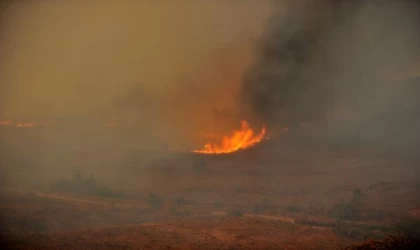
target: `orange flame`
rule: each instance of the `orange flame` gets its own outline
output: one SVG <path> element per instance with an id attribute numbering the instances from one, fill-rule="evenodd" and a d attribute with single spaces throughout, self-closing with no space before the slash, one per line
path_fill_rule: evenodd
<path id="1" fill-rule="evenodd" d="M 248 148 L 258 143 L 263 139 L 266 132 L 266 128 L 264 126 L 261 131 L 258 135 L 254 135 L 254 131 L 249 127 L 248 121 L 241 121 L 241 129 L 237 131 L 234 131 L 233 135 L 229 137 L 227 136 L 223 137 L 222 144 L 220 145 L 215 144 L 207 143 L 202 150 L 193 150 L 192 152 L 198 153 L 209 154 L 216 154 L 231 153 L 236 151 L 242 149 Z"/>
<path id="2" fill-rule="evenodd" d="M 23 123 L 18 123 L 17 122 L 16 127 L 23 128 L 27 128 L 34 127 L 35 125 L 34 123 L 30 122 L 27 122 Z"/>
<path id="3" fill-rule="evenodd" d="M 12 122 L 7 120 L 5 121 L 0 121 L 0 126 L 11 126 L 12 124 Z"/>
<path id="4" fill-rule="evenodd" d="M 41 127 L 45 127 L 49 126 L 49 123 L 44 122 L 44 123 L 26 122 L 14 122 L 7 120 L 0 120 L 0 126 L 4 126 L 20 128 L 26 128 Z"/>

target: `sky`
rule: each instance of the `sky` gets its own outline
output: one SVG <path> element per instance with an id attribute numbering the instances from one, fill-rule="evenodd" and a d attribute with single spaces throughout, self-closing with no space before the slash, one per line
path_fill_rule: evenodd
<path id="1" fill-rule="evenodd" d="M 0 48 L 1 115 L 1 119 L 47 119 L 51 117 L 108 112 L 115 106 L 115 99 L 120 99 L 130 94 L 133 89 L 141 88 L 153 100 L 166 100 L 180 85 L 186 83 L 181 79 L 190 79 L 190 85 L 198 85 L 192 77 L 196 77 L 203 81 L 203 77 L 196 72 L 204 72 L 208 82 L 211 76 L 232 71 L 233 78 L 239 79 L 242 71 L 246 68 L 252 56 L 252 43 L 262 31 L 265 23 L 271 12 L 271 1 L 148 1 L 55 1 L 47 0 L 18 2 L 3 6 L 0 36 Z M 224 86 L 231 84 L 224 82 Z"/>
<path id="2" fill-rule="evenodd" d="M 240 126 L 240 120 L 249 119 L 243 109 L 236 107 L 242 86 L 244 75 L 255 63 L 258 51 L 255 43 L 265 39 L 264 34 L 273 15 L 279 15 L 282 6 L 274 6 L 272 0 L 214 1 L 189 1 L 185 0 L 171 1 L 59 1 L 46 0 L 18 2 L 2 6 L 0 37 L 0 120 L 10 120 L 44 122 L 56 119 L 75 119 L 79 117 L 95 117 L 103 123 L 132 124 L 167 138 L 172 134 L 183 138 L 187 134 L 195 138 L 195 133 L 208 133 L 225 134 Z M 420 76 L 420 63 L 400 72 L 385 71 L 392 79 Z M 337 47 L 350 45 L 344 39 L 341 43 L 331 42 Z M 250 124 L 257 130 L 264 124 L 255 124 L 267 121 L 257 121 Z"/>

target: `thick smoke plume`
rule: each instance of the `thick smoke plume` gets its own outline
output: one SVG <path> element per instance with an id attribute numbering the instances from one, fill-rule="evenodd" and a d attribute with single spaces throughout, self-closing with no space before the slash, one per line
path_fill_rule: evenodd
<path id="1" fill-rule="evenodd" d="M 324 124 L 328 131 L 337 134 L 360 138 L 411 138 L 417 134 L 415 129 L 420 124 L 416 114 L 420 111 L 419 92 L 420 79 L 410 79 L 406 72 L 411 72 L 417 68 L 417 75 L 420 75 L 419 63 L 420 47 L 420 4 L 414 1 L 302 1 L 290 3 L 281 2 L 278 13 L 268 23 L 266 32 L 257 45 L 256 61 L 245 76 L 243 84 L 243 100 L 259 119 L 268 122 L 271 126 L 296 124 L 309 121 Z"/>

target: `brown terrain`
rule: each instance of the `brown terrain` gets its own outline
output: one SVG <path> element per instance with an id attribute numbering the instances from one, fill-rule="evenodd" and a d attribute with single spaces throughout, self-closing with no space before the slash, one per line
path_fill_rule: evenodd
<path id="1" fill-rule="evenodd" d="M 138 178 L 128 178 L 122 194 L 108 195 L 87 194 L 55 188 L 51 189 L 28 190 L 1 188 L 1 202 L 2 244 L 11 249 L 340 249 L 348 245 L 371 239 L 381 239 L 390 234 L 398 233 L 397 222 L 407 217 L 411 221 L 419 217 L 418 211 L 420 204 L 419 185 L 413 170 L 418 162 L 416 156 L 403 153 L 345 147 L 334 151 L 317 148 L 307 149 L 305 154 L 291 146 L 284 149 L 283 155 L 272 156 L 268 149 L 273 146 L 267 143 L 248 150 L 229 155 L 213 156 L 202 156 L 191 154 L 183 154 L 155 163 L 152 167 L 135 169 L 129 174 Z M 103 181 L 113 187 L 111 180 Z M 270 155 L 271 159 L 267 160 L 263 155 Z M 134 186 L 136 179 L 140 184 Z"/>

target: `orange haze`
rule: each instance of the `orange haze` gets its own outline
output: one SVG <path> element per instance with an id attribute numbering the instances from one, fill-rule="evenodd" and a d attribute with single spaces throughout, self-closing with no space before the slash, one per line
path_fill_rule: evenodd
<path id="1" fill-rule="evenodd" d="M 8 126 L 22 128 L 29 128 L 36 127 L 45 126 L 48 124 L 46 123 L 25 122 L 14 122 L 7 120 L 0 120 L 0 126 Z"/>

